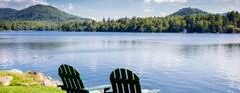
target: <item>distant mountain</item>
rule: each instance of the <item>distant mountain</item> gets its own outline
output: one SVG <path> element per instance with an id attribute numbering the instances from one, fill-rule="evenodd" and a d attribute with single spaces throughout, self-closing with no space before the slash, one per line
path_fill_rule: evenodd
<path id="1" fill-rule="evenodd" d="M 17 10 L 9 8 L 0 8 L 0 17 L 7 17 L 7 16 L 15 14 L 17 11 Z"/>
<path id="2" fill-rule="evenodd" d="M 0 20 L 11 21 L 20 20 L 37 21 L 50 21 L 54 22 L 67 21 L 76 20 L 85 21 L 89 21 L 90 19 L 78 17 L 78 16 L 71 15 L 56 8 L 52 6 L 46 5 L 42 5 L 38 4 L 38 5 L 31 6 L 27 8 L 21 10 L 17 10 L 8 8 L 0 8 Z"/>
<path id="3" fill-rule="evenodd" d="M 174 13 L 168 16 L 185 16 L 190 15 L 203 14 L 208 14 L 208 12 L 195 8 L 187 7 L 189 8 L 183 8 Z"/>

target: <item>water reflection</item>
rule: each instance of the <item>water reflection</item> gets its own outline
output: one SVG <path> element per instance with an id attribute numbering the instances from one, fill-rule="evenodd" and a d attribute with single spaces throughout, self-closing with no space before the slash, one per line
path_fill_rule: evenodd
<path id="1" fill-rule="evenodd" d="M 176 34 L 135 34 L 127 33 L 129 34 L 117 33 L 114 34 L 110 33 L 86 33 L 64 34 L 55 33 L 40 35 L 33 33 L 21 35 L 21 33 L 16 36 L 13 34 L 8 34 L 0 35 L 2 37 L 8 37 L 8 39 L 0 39 L 0 68 L 18 68 L 22 70 L 31 70 L 40 71 L 52 76 L 56 79 L 59 79 L 57 73 L 57 67 L 63 63 L 72 65 L 81 72 L 86 86 L 93 86 L 101 84 L 105 84 L 109 82 L 109 75 L 112 70 L 119 67 L 124 67 L 132 70 L 138 74 L 141 79 L 142 87 L 152 89 L 157 88 L 161 89 L 162 93 L 205 93 L 206 91 L 210 93 L 236 93 L 240 92 L 239 85 L 240 87 L 240 42 L 238 37 L 234 35 L 221 35 L 203 34 L 199 35 L 191 34 L 186 35 Z M 205 37 L 213 37 L 210 39 Z"/>
<path id="2" fill-rule="evenodd" d="M 3 42 L 5 43 L 1 43 L 0 48 L 6 48 L 11 47 L 9 48 L 21 49 L 19 50 L 26 48 L 26 49 L 39 50 L 44 50 L 53 49 L 63 46 L 64 43 L 62 42 Z"/>

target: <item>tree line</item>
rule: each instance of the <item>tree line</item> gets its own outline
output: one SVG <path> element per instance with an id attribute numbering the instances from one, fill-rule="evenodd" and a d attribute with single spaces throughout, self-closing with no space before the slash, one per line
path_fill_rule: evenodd
<path id="1" fill-rule="evenodd" d="M 109 19 L 104 19 L 101 21 L 93 21 L 95 20 L 83 22 L 79 21 L 69 21 L 56 23 L 52 22 L 36 21 L 1 21 L 0 19 L 0 31 L 17 30 L 23 30 L 46 31 L 65 31 L 88 32 L 154 32 L 152 33 L 157 32 L 155 33 L 162 32 L 168 32 L 177 33 L 181 32 L 186 31 L 189 33 L 240 33 L 240 15 L 237 11 L 233 11 L 225 14 L 200 14 L 196 15 L 180 16 L 155 17 L 142 18 L 138 17 L 128 18 L 127 17 L 118 19 L 116 20 L 108 18 Z"/>

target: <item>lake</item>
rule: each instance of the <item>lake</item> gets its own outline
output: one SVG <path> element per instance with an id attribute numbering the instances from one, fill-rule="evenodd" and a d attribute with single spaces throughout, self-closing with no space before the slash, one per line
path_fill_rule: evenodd
<path id="1" fill-rule="evenodd" d="M 140 77 L 142 88 L 147 89 L 160 89 L 162 93 L 240 93 L 240 34 L 184 34 L 162 33 L 110 33 L 64 32 L 0 32 L 0 69 L 9 69 L 16 68 L 25 71 L 29 71 L 29 70 L 42 72 L 56 79 L 60 80 L 57 69 L 62 64 L 67 64 L 71 65 L 79 71 L 86 87 L 91 87 L 105 84 L 109 84 L 109 76 L 112 70 L 119 68 L 126 68 L 131 70 L 137 74 Z"/>

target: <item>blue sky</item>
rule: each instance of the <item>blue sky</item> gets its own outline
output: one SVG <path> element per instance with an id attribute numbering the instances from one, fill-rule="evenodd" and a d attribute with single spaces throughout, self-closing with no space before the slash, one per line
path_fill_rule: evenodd
<path id="1" fill-rule="evenodd" d="M 106 18 L 110 17 L 111 18 L 129 17 L 136 16 L 144 17 L 155 16 L 165 16 L 174 12 L 175 12 L 181 8 L 188 7 L 200 8 L 200 9 L 213 13 L 223 13 L 225 12 L 234 10 L 235 11 L 240 11 L 240 0 L 0 0 L 0 7 L 3 8 L 7 8 L 5 7 L 12 8 L 21 9 L 33 5 L 38 4 L 42 4 L 51 5 L 69 13 L 83 17 L 91 18 L 99 20 L 105 17 Z"/>

